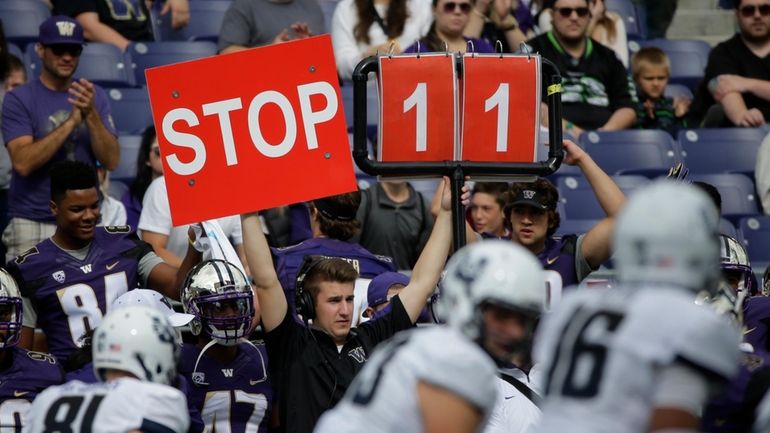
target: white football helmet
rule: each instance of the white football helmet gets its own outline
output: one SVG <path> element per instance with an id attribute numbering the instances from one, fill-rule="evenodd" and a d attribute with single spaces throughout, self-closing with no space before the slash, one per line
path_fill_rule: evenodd
<path id="1" fill-rule="evenodd" d="M 443 282 L 439 305 L 441 316 L 445 318 L 448 325 L 459 330 L 472 340 L 480 341 L 484 331 L 482 308 L 485 304 L 493 304 L 522 314 L 529 319 L 532 332 L 540 315 L 545 310 L 546 296 L 545 276 L 542 266 L 534 256 L 522 246 L 510 242 L 498 240 L 486 240 L 462 248 L 449 260 Z"/>
<path id="2" fill-rule="evenodd" d="M 719 257 L 719 237 L 717 213 L 711 200 L 701 191 L 691 185 L 659 179 L 631 196 L 621 213 L 616 224 L 613 243 L 615 264 L 618 272 L 618 280 L 624 283 L 645 283 L 662 284 L 686 288 L 697 294 L 703 291 L 713 294 L 717 288 L 720 276 Z"/>
<path id="3" fill-rule="evenodd" d="M 143 306 L 128 306 L 107 315 L 95 331 L 92 342 L 93 364 L 96 376 L 104 381 L 104 369 L 120 370 L 130 373 L 143 381 L 169 385 L 176 376 L 176 366 L 179 350 L 176 343 L 174 329 L 162 313 L 152 308 Z"/>

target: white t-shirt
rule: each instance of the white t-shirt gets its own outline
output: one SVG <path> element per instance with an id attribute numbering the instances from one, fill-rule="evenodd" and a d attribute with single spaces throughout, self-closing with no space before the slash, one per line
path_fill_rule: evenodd
<path id="1" fill-rule="evenodd" d="M 126 225 L 127 219 L 126 209 L 123 203 L 116 199 L 104 193 L 104 197 L 100 207 L 101 215 L 101 220 L 97 226 L 121 226 Z"/>
<path id="2" fill-rule="evenodd" d="M 684 289 L 656 287 L 618 287 L 612 288 L 571 291 L 551 314 L 547 315 L 538 330 L 533 356 L 545 374 L 545 397 L 542 421 L 536 433 L 636 433 L 645 432 L 656 394 L 657 381 L 663 370 L 675 363 L 692 366 L 707 386 L 714 376 L 729 379 L 738 369 L 740 333 L 734 324 L 708 307 L 696 305 L 694 295 Z"/>
<path id="3" fill-rule="evenodd" d="M 417 385 L 422 382 L 441 388 L 463 399 L 483 412 L 486 418 L 494 406 L 497 393 L 495 363 L 481 348 L 454 330 L 443 326 L 436 326 L 397 333 L 386 345 L 378 347 L 363 369 L 358 374 L 340 402 L 321 417 L 314 433 L 356 433 L 415 432 L 424 430 L 417 393 Z"/>
<path id="4" fill-rule="evenodd" d="M 182 259 L 185 255 L 188 247 L 188 225 L 173 227 L 171 220 L 171 216 L 168 199 L 165 178 L 161 176 L 154 180 L 147 189 L 143 201 L 143 206 L 138 225 L 138 230 L 140 237 L 143 231 L 153 232 L 168 236 L 166 249 Z M 222 229 L 235 246 L 243 243 L 239 216 L 233 216 L 216 219 Z"/>
<path id="5" fill-rule="evenodd" d="M 124 433 L 131 430 L 164 431 L 179 433 L 187 432 L 190 422 L 186 399 L 183 393 L 171 387 L 126 377 L 106 383 L 97 383 L 87 384 L 77 380 L 49 388 L 36 398 L 27 414 L 24 433 L 41 433 L 45 431 L 68 431 L 77 432 L 90 431 L 94 433 Z"/>
<path id="6" fill-rule="evenodd" d="M 358 23 L 358 13 L 354 0 L 341 0 L 337 5 L 332 19 L 331 32 L 335 58 L 339 74 L 345 80 L 351 80 L 354 68 L 362 59 L 363 53 L 371 47 L 383 44 L 388 40 L 387 36 L 376 21 L 370 26 L 368 34 L 370 42 L 368 45 L 357 41 L 354 35 L 354 29 Z M 431 0 L 406 0 L 408 16 L 402 34 L 396 38 L 402 49 L 405 49 L 422 37 L 426 35 L 433 20 Z M 378 13 L 384 20 L 387 13 L 387 5 L 381 4 L 375 4 Z"/>

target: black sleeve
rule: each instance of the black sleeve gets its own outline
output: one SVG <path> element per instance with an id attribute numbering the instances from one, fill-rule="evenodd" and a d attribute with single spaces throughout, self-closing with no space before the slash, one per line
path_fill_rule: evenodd
<path id="1" fill-rule="evenodd" d="M 74 18 L 81 13 L 90 12 L 98 12 L 96 2 L 95 0 L 53 0 L 53 15 L 66 15 Z"/>
<path id="2" fill-rule="evenodd" d="M 278 370 L 285 368 L 287 363 L 292 359 L 296 358 L 302 346 L 303 339 L 302 337 L 304 330 L 301 325 L 297 323 L 290 311 L 288 309 L 282 322 L 274 329 L 264 334 L 264 339 L 269 361 L 269 366 Z"/>
<path id="3" fill-rule="evenodd" d="M 398 295 L 391 299 L 390 305 L 391 307 L 390 312 L 376 319 L 364 323 L 356 328 L 356 332 L 365 335 L 371 343 L 372 348 L 381 342 L 388 339 L 398 332 L 404 330 L 412 328 L 414 326 Z M 366 349 L 371 350 L 371 348 Z"/>
<path id="4" fill-rule="evenodd" d="M 614 52 L 610 52 L 608 59 L 607 66 L 610 71 L 607 89 L 611 109 L 615 111 L 621 108 L 630 108 L 635 110 L 635 103 L 630 91 L 633 87 L 633 83 L 622 63 L 617 58 L 614 54 Z"/>

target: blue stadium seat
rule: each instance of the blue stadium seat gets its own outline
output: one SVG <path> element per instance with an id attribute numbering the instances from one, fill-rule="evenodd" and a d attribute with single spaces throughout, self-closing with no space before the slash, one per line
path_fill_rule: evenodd
<path id="1" fill-rule="evenodd" d="M 663 94 L 667 97 L 673 98 L 680 97 L 684 97 L 692 100 L 694 97 L 692 90 L 688 87 L 684 85 L 680 84 L 668 84 Z"/>
<path id="2" fill-rule="evenodd" d="M 130 69 L 131 59 L 128 53 L 124 53 L 114 45 L 105 43 L 88 43 L 84 48 L 79 60 L 78 68 L 75 73 L 76 78 L 85 78 L 103 87 L 134 87 L 135 83 L 133 75 Z M 35 51 L 35 44 L 28 44 L 26 51 L 26 56 L 29 62 L 31 76 L 39 77 L 42 67 L 42 61 Z"/>
<path id="3" fill-rule="evenodd" d="M 40 24 L 50 16 L 50 11 L 46 5 L 40 0 L 0 0 L 0 16 L 2 20 L 4 32 L 7 40 L 16 44 L 22 47 L 29 43 L 36 42 L 38 38 L 38 29 Z"/>
<path id="4" fill-rule="evenodd" d="M 605 0 L 606 9 L 618 13 L 624 20 L 627 35 L 629 39 L 637 40 L 646 38 L 645 23 L 642 21 L 641 16 L 633 1 L 629 0 Z"/>
<path id="5" fill-rule="evenodd" d="M 684 163 L 691 173 L 701 174 L 714 173 L 737 172 L 743 173 L 753 177 L 757 154 L 762 141 L 766 135 L 766 131 L 762 128 L 725 128 L 721 129 L 699 129 L 679 131 L 678 140 L 682 148 L 684 157 Z"/>
<path id="6" fill-rule="evenodd" d="M 582 234 L 587 232 L 597 224 L 601 220 L 587 219 L 583 219 L 575 220 L 569 219 L 561 220 L 559 227 L 555 233 L 557 235 Z"/>
<path id="7" fill-rule="evenodd" d="M 111 180 L 121 181 L 126 183 L 130 183 L 136 175 L 137 169 L 136 163 L 141 143 L 141 135 L 120 135 L 118 139 L 120 147 L 120 160 L 117 168 L 111 172 Z"/>
<path id="8" fill-rule="evenodd" d="M 739 233 L 737 229 L 733 223 L 727 219 L 721 217 L 719 227 L 720 233 L 737 239 L 741 239 Z"/>
<path id="9" fill-rule="evenodd" d="M 327 34 L 331 32 L 331 28 L 333 16 L 334 12 L 339 1 L 335 0 L 319 0 L 319 5 L 320 5 L 324 15 L 324 20 Z"/>
<path id="10" fill-rule="evenodd" d="M 580 176 L 564 176 L 558 178 L 556 185 L 560 195 L 560 201 L 563 206 L 563 210 L 560 209 L 561 217 L 566 220 L 596 220 L 603 219 L 606 215 L 598 202 L 590 185 L 584 177 Z M 638 175 L 617 175 L 612 177 L 624 193 L 628 196 L 634 191 L 649 182 L 648 178 Z"/>
<path id="11" fill-rule="evenodd" d="M 681 161 L 679 146 L 669 133 L 661 130 L 625 130 L 623 131 L 591 131 L 583 134 L 580 139 L 580 143 L 596 162 L 601 167 L 609 174 L 642 174 L 649 177 L 655 177 L 667 173 L 668 169 Z"/>
<path id="12" fill-rule="evenodd" d="M 671 61 L 671 74 L 669 82 L 673 84 L 682 84 L 694 91 L 703 76 L 711 47 L 707 42 L 701 40 L 687 39 L 652 39 L 654 40 L 638 41 L 638 45 L 642 47 L 653 46 L 662 49 L 669 57 Z"/>
<path id="13" fill-rule="evenodd" d="M 201 1 L 189 1 L 190 20 L 187 26 L 174 31 L 171 26 L 171 14 L 160 16 L 158 8 L 162 3 L 157 1 L 158 7 L 152 8 L 151 12 L 153 27 L 153 31 L 157 41 L 204 41 L 217 42 L 225 13 L 232 3 L 230 0 L 215 0 Z"/>
<path id="14" fill-rule="evenodd" d="M 197 59 L 209 56 L 215 55 L 217 51 L 216 45 L 212 42 L 204 41 L 187 42 L 181 41 L 168 41 L 166 42 L 139 42 L 130 44 L 127 50 L 127 54 L 130 54 L 133 61 L 133 72 L 137 84 L 142 85 L 146 84 L 144 69 L 148 68 Z"/>
<path id="15" fill-rule="evenodd" d="M 146 88 L 126 88 L 122 89 L 115 88 L 111 89 L 106 89 L 110 102 L 112 114 L 116 129 L 119 134 L 141 134 L 153 121 L 149 98 Z"/>
<path id="16" fill-rule="evenodd" d="M 734 222 L 742 217 L 760 214 L 756 198 L 754 183 L 752 179 L 742 174 L 732 173 L 730 174 L 695 174 L 687 177 L 692 181 L 701 181 L 712 185 L 718 189 L 721 195 L 722 201 L 722 216 Z"/>
<path id="17" fill-rule="evenodd" d="M 9 53 L 14 55 L 19 58 L 22 62 L 23 63 L 25 63 L 25 60 L 24 52 L 15 44 L 11 43 L 8 44 L 8 49 Z M 25 68 L 26 68 L 26 64 L 25 64 Z"/>
<path id="18" fill-rule="evenodd" d="M 766 263 L 770 261 L 770 216 L 762 215 L 764 216 L 758 216 L 743 218 L 739 221 L 740 238 L 746 247 L 752 265 L 762 262 Z M 764 271 L 764 267 L 758 271 Z"/>

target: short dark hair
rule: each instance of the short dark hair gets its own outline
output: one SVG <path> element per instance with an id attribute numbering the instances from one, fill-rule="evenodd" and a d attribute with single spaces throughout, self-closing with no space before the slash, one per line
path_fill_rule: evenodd
<path id="1" fill-rule="evenodd" d="M 560 216 L 556 209 L 559 198 L 559 193 L 555 186 L 548 180 L 544 178 L 539 178 L 531 183 L 519 182 L 513 183 L 508 193 L 506 193 L 505 200 L 506 204 L 504 210 L 506 224 L 510 226 L 511 213 L 513 208 L 512 203 L 522 190 L 534 190 L 538 195 L 542 195 L 547 203 L 551 204 L 546 211 L 548 218 L 549 226 L 545 235 L 551 236 L 556 232 L 560 225 Z"/>
<path id="2" fill-rule="evenodd" d="M 509 190 L 510 186 L 507 182 L 476 182 L 473 189 L 473 194 L 478 193 L 484 193 L 493 196 L 500 207 L 504 209 L 505 203 L 505 193 Z"/>
<path id="3" fill-rule="evenodd" d="M 8 73 L 19 70 L 23 72 L 26 78 L 27 72 L 23 63 L 20 58 L 13 54 L 9 54 L 8 63 Z"/>
<path id="4" fill-rule="evenodd" d="M 740 7 L 742 0 L 733 0 L 734 8 L 737 9 Z"/>
<path id="5" fill-rule="evenodd" d="M 720 214 L 721 216 L 722 206 L 722 201 L 721 194 L 718 189 L 714 186 L 708 183 L 700 181 L 695 181 L 691 183 L 699 189 L 707 194 Z"/>
<path id="6" fill-rule="evenodd" d="M 360 222 L 354 217 L 350 219 L 347 218 L 343 219 L 337 218 L 330 214 L 328 216 L 323 214 L 329 212 L 322 212 L 318 211 L 317 215 L 320 231 L 329 238 L 346 241 L 353 237 L 356 232 L 360 227 Z M 329 197 L 323 199 L 328 205 L 328 207 L 343 215 L 355 215 L 361 202 L 361 195 L 360 190 Z M 311 207 L 317 208 L 314 202 L 311 202 Z"/>
<path id="7" fill-rule="evenodd" d="M 324 258 L 314 265 L 305 278 L 304 287 L 311 296 L 316 303 L 319 291 L 321 282 L 354 283 L 359 275 L 355 268 L 345 260 L 340 258 Z"/>
<path id="8" fill-rule="evenodd" d="M 93 188 L 97 188 L 98 180 L 95 168 L 86 162 L 65 160 L 54 163 L 50 170 L 51 192 L 51 199 L 55 202 L 60 202 L 64 197 L 67 190 L 81 190 Z"/>

